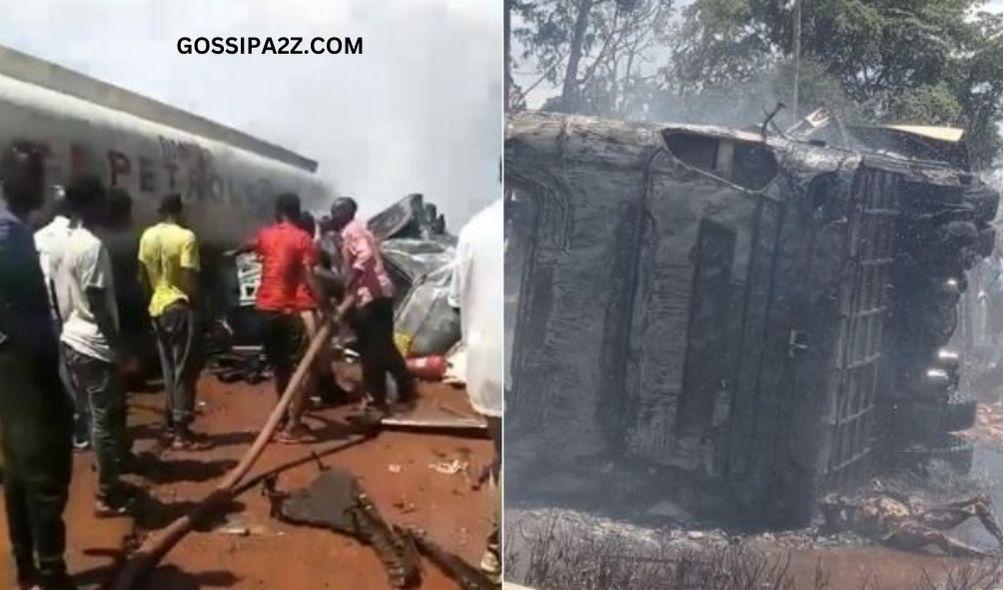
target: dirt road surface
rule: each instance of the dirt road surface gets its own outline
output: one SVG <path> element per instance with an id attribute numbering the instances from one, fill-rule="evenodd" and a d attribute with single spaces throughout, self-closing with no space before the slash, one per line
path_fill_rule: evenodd
<path id="1" fill-rule="evenodd" d="M 443 474 L 429 465 L 459 461 L 474 475 L 491 460 L 491 442 L 479 437 L 383 430 L 365 441 L 345 446 L 357 431 L 345 419 L 356 410 L 348 405 L 311 412 L 306 420 L 317 435 L 317 442 L 306 445 L 270 444 L 250 475 L 287 464 L 300 463 L 281 472 L 278 482 L 282 490 L 307 486 L 319 471 L 310 451 L 317 453 L 325 466 L 343 468 L 355 474 L 389 523 L 422 527 L 432 540 L 473 564 L 478 564 L 490 526 L 494 490 L 474 490 L 466 473 Z M 173 451 L 156 443 L 164 400 L 162 392 L 136 393 L 130 395 L 130 423 L 137 451 L 156 457 L 147 473 L 134 481 L 147 491 L 131 518 L 96 520 L 92 514 L 95 481 L 89 453 L 76 456 L 67 518 L 69 567 L 79 583 L 89 587 L 108 580 L 123 557 L 123 550 L 182 515 L 207 494 L 248 449 L 276 399 L 269 381 L 258 385 L 221 383 L 206 375 L 199 381 L 199 414 L 193 428 L 209 437 L 213 448 L 202 451 Z M 355 540 L 330 531 L 283 524 L 269 517 L 267 500 L 255 488 L 238 497 L 230 514 L 183 539 L 154 571 L 145 588 L 152 590 L 184 590 L 201 588 L 332 589 L 382 590 L 391 587 L 374 551 Z M 463 390 L 426 382 L 418 388 L 422 398 L 453 410 L 471 413 Z M 423 562 L 423 590 L 453 589 L 458 586 L 431 563 Z M 9 560 L 0 559 L 0 580 L 12 579 Z M 0 551 L 9 556 L 8 538 L 2 535 Z"/>

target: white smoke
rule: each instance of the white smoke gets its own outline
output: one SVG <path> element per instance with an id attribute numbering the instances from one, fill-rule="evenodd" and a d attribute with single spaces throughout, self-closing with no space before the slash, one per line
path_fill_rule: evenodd
<path id="1" fill-rule="evenodd" d="M 408 193 L 421 192 L 441 207 L 453 229 L 500 194 L 502 29 L 500 4 L 492 1 L 402 0 L 319 2 L 303 0 L 258 0 L 193 4 L 183 0 L 40 0 L 5 4 L 0 26 L 0 43 L 251 133 L 320 161 L 319 173 L 342 193 L 357 197 L 365 214 L 371 214 Z M 180 55 L 176 46 L 179 36 L 363 36 L 363 56 L 252 56 Z"/>

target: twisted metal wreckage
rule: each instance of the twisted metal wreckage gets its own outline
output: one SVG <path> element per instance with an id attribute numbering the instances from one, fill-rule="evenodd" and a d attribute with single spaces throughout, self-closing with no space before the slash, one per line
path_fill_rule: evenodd
<path id="1" fill-rule="evenodd" d="M 408 195 L 369 219 L 368 226 L 381 243 L 381 251 L 389 274 L 395 285 L 395 329 L 402 348 L 409 356 L 420 357 L 447 354 L 460 340 L 459 316 L 449 307 L 448 296 L 451 266 L 455 255 L 456 237 L 447 232 L 444 217 L 433 204 L 425 202 L 424 196 L 416 193 Z M 210 363 L 212 372 L 225 381 L 245 381 L 256 383 L 267 378 L 269 368 L 260 345 L 259 324 L 260 318 L 253 308 L 261 275 L 261 265 L 255 254 L 249 254 L 238 259 L 227 288 L 227 299 L 236 303 L 209 338 Z"/>
<path id="2" fill-rule="evenodd" d="M 992 252 L 998 195 L 968 170 L 960 139 L 942 129 L 853 127 L 812 118 L 788 134 L 707 126 L 636 123 L 545 113 L 526 113 L 509 119 L 506 138 L 507 250 L 507 337 L 511 338 L 512 389 L 507 408 L 507 445 L 518 458 L 520 445 L 537 450 L 527 462 L 578 470 L 603 487 L 602 468 L 611 459 L 642 463 L 673 474 L 665 487 L 667 497 L 690 486 L 692 501 L 728 518 L 764 526 L 803 526 L 811 519 L 816 498 L 826 491 L 853 487 L 879 465 L 921 464 L 938 457 L 965 471 L 973 449 L 952 433 L 972 424 L 976 405 L 957 391 L 957 358 L 942 351 L 956 326 L 955 306 L 966 285 L 966 270 Z"/>

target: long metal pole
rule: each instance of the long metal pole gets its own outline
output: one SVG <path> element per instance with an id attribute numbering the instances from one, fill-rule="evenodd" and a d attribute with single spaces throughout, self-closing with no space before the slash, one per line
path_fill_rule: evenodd
<path id="1" fill-rule="evenodd" d="M 792 109 L 793 125 L 797 125 L 799 121 L 799 87 L 800 65 L 801 41 L 802 0 L 795 0 L 794 10 L 793 43 L 793 53 L 794 75 Z"/>

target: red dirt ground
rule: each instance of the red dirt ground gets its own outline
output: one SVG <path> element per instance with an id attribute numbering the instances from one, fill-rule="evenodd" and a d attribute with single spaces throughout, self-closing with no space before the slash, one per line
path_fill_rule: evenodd
<path id="1" fill-rule="evenodd" d="M 300 465 L 284 470 L 279 478 L 280 489 L 306 486 L 319 471 L 310 451 L 320 455 L 324 464 L 353 472 L 389 523 L 422 527 L 432 540 L 475 565 L 480 559 L 489 528 L 494 491 L 484 488 L 475 492 L 464 472 L 448 476 L 429 468 L 429 463 L 458 460 L 469 463 L 474 474 L 491 459 L 491 442 L 483 438 L 386 430 L 372 438 L 330 454 L 326 451 L 343 445 L 354 432 L 344 419 L 355 411 L 349 405 L 311 412 L 307 420 L 318 436 L 318 442 L 307 445 L 269 445 L 250 475 L 300 460 Z M 82 584 L 107 581 L 130 535 L 139 538 L 165 526 L 205 496 L 246 451 L 276 400 L 271 385 L 224 384 L 205 376 L 199 383 L 200 414 L 193 427 L 213 440 L 211 450 L 184 452 L 160 449 L 155 444 L 163 393 L 133 393 L 130 400 L 130 421 L 137 451 L 157 452 L 159 459 L 139 482 L 150 495 L 139 504 L 136 519 L 96 520 L 92 515 L 94 476 L 89 470 L 90 454 L 77 456 L 67 516 L 70 569 Z M 237 497 L 234 509 L 225 519 L 190 534 L 168 554 L 144 587 L 153 590 L 211 588 L 303 589 L 328 588 L 375 590 L 391 587 L 374 551 L 354 540 L 330 531 L 287 525 L 269 518 L 267 502 L 256 487 Z M 471 413 L 464 391 L 437 384 L 421 384 L 419 391 L 424 400 L 434 399 L 443 406 Z M 452 589 L 458 586 L 427 560 L 424 564 L 422 589 Z M 0 579 L 10 579 L 9 561 L 0 559 Z M 0 542 L 0 551 L 9 552 L 6 536 Z M 236 534 L 234 530 L 247 529 L 248 534 Z"/>

